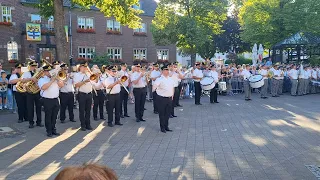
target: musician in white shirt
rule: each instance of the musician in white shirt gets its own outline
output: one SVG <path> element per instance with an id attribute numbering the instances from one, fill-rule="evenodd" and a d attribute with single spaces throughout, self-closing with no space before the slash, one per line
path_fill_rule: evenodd
<path id="1" fill-rule="evenodd" d="M 143 119 L 145 100 L 146 102 L 146 95 L 147 91 L 145 79 L 145 72 L 142 72 L 141 70 L 141 66 L 140 64 L 136 64 L 135 66 L 136 68 L 134 73 L 133 73 L 131 77 L 131 81 L 133 89 L 133 92 L 135 100 L 135 112 L 136 120 L 137 122 L 144 121 L 146 121 Z"/>
<path id="2" fill-rule="evenodd" d="M 129 94 L 127 91 L 129 87 L 130 78 L 128 73 L 127 70 L 127 65 L 126 63 L 122 63 L 121 66 L 121 70 L 119 71 L 117 76 L 121 78 L 120 79 L 124 76 L 128 77 L 127 78 L 126 81 L 122 82 L 122 84 L 126 87 L 121 86 L 120 97 L 120 117 L 122 118 L 127 117 L 131 117 L 128 114 L 127 106 L 128 102 L 128 98 Z"/>
<path id="3" fill-rule="evenodd" d="M 213 89 L 211 89 L 210 94 L 210 103 L 220 103 L 217 100 L 218 90 L 218 86 L 219 78 L 218 71 L 217 73 L 215 65 L 211 65 L 211 69 L 207 74 L 208 77 L 212 77 L 214 81 L 215 85 Z"/>
<path id="4" fill-rule="evenodd" d="M 103 81 L 101 77 L 101 72 L 99 68 L 92 68 L 92 73 L 96 75 L 97 77 L 98 78 L 91 82 L 95 93 L 93 93 L 93 117 L 95 121 L 98 121 L 98 116 L 97 118 L 98 110 L 99 108 L 100 120 L 105 120 L 104 115 L 103 107 L 105 98 L 104 91 Z"/>
<path id="5" fill-rule="evenodd" d="M 158 64 L 154 64 L 153 68 L 154 66 L 154 68 L 150 75 L 150 79 L 152 80 L 152 86 L 155 83 L 156 79 L 160 78 L 161 76 L 161 72 L 159 70 L 159 66 Z M 153 100 L 154 114 L 158 114 L 156 99 L 157 98 L 157 94 L 155 90 L 154 89 L 152 93 L 153 93 L 152 97 L 153 95 Z"/>
<path id="6" fill-rule="evenodd" d="M 82 131 L 91 130 L 93 129 L 90 124 L 90 117 L 92 101 L 92 93 L 93 89 L 92 84 L 89 77 L 90 75 L 88 72 L 88 65 L 86 62 L 82 62 L 79 67 L 80 71 L 76 74 L 75 73 L 73 81 L 75 86 L 78 90 L 79 113 L 79 117 L 81 124 L 81 129 Z"/>
<path id="7" fill-rule="evenodd" d="M 303 95 L 304 87 L 304 82 L 305 72 L 303 68 L 303 67 L 302 63 L 299 68 L 298 79 L 299 77 L 298 84 L 298 91 L 297 89 L 298 93 L 297 92 L 298 96 L 302 96 Z"/>
<path id="8" fill-rule="evenodd" d="M 156 91 L 158 96 L 157 97 L 158 109 L 159 113 L 160 127 L 161 132 L 166 133 L 167 131 L 171 132 L 172 131 L 168 126 L 168 122 L 172 109 L 172 102 L 174 94 L 174 80 L 170 77 L 169 76 L 169 70 L 167 65 L 162 66 L 162 75 L 160 78 L 156 79 L 153 86 L 153 90 L 155 90 Z"/>
<path id="9" fill-rule="evenodd" d="M 201 95 L 202 91 L 200 83 L 200 81 L 203 77 L 203 73 L 202 70 L 200 70 L 201 67 L 199 62 L 196 62 L 195 65 L 195 70 L 193 71 L 193 75 L 195 91 L 195 104 L 198 105 L 203 105 L 200 102 Z"/>
<path id="10" fill-rule="evenodd" d="M 292 96 L 296 96 L 297 95 L 298 79 L 298 71 L 296 66 L 294 64 L 293 66 L 292 64 L 291 69 L 288 73 L 289 79 L 290 77 L 291 85 L 291 94 Z"/>
<path id="11" fill-rule="evenodd" d="M 106 88 L 106 94 L 108 94 L 108 100 L 107 98 L 108 107 L 107 112 L 108 110 L 108 125 L 109 127 L 113 127 L 113 110 L 115 113 L 115 125 L 123 126 L 122 125 L 124 124 L 120 123 L 120 103 L 121 81 L 118 77 L 117 79 L 117 70 L 116 66 L 109 66 L 108 68 L 110 75 L 109 77 L 105 79 L 104 84 L 104 85 Z"/>
<path id="12" fill-rule="evenodd" d="M 279 97 L 278 93 L 279 89 L 279 82 L 281 74 L 281 69 L 280 71 L 278 65 L 274 65 L 273 74 L 273 78 L 271 82 L 271 91 L 272 97 Z"/>
<path id="13" fill-rule="evenodd" d="M 303 94 L 305 95 L 309 93 L 310 91 L 310 86 L 311 74 L 312 76 L 310 66 L 306 66 L 304 72 L 305 70 L 304 85 L 304 92 Z"/>
<path id="14" fill-rule="evenodd" d="M 69 73 L 67 64 L 61 64 L 60 66 L 61 70 L 65 72 L 67 74 L 67 78 L 64 82 L 64 86 L 60 89 L 60 112 L 60 119 L 61 123 L 65 123 L 66 115 L 66 110 L 68 107 L 68 111 L 69 119 L 71 122 L 76 122 L 74 119 L 74 114 L 73 110 L 74 104 L 74 92 L 73 77 L 72 73 Z"/>
<path id="15" fill-rule="evenodd" d="M 311 77 L 311 81 L 317 81 L 317 72 L 315 67 L 312 68 Z M 311 83 L 311 93 L 314 94 L 317 92 L 317 85 L 313 83 Z"/>
<path id="16" fill-rule="evenodd" d="M 39 88 L 41 89 L 40 94 L 42 98 L 42 103 L 44 107 L 45 117 L 45 125 L 48 137 L 53 137 L 51 136 L 55 135 L 59 136 L 61 134 L 57 133 L 55 125 L 56 125 L 56 121 L 58 113 L 60 107 L 59 102 L 59 89 L 64 86 L 64 82 L 56 80 L 57 77 L 51 77 L 50 72 L 51 69 L 52 71 L 52 67 L 48 65 L 47 65 L 43 67 L 44 72 L 44 76 L 43 77 L 39 79 L 38 84 Z"/>
<path id="17" fill-rule="evenodd" d="M 244 84 L 245 100 L 247 101 L 251 100 L 251 88 L 249 83 L 249 79 L 251 75 L 250 70 L 250 65 L 246 65 L 246 69 L 244 69 L 241 73 L 241 77 L 242 75 L 244 80 Z"/>
<path id="18" fill-rule="evenodd" d="M 261 88 L 261 98 L 263 99 L 267 99 L 268 97 L 267 98 L 268 82 L 268 73 L 267 66 L 265 65 L 261 65 L 261 69 L 262 68 L 260 72 L 260 75 L 263 76 L 264 85 Z"/>

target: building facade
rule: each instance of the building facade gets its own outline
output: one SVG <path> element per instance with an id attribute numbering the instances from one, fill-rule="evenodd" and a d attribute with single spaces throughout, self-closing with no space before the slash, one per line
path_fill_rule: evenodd
<path id="1" fill-rule="evenodd" d="M 163 60 L 176 61 L 176 45 L 162 46 L 156 46 L 153 42 L 152 34 L 150 28 L 157 4 L 154 0 L 140 0 L 140 7 L 135 7 L 143 10 L 145 12 L 141 15 L 142 21 L 142 28 L 137 29 L 133 29 L 120 25 L 114 18 L 106 18 L 99 10 L 94 7 L 85 11 L 76 7 L 71 9 L 69 1 L 65 0 L 65 18 L 66 32 L 68 35 L 68 50 L 73 57 L 73 62 L 84 60 L 91 60 L 96 55 L 102 55 L 107 54 L 113 60 L 119 62 L 124 62 L 131 64 L 136 60 L 141 60 L 147 62 L 154 62 L 158 60 Z M 38 10 L 32 6 L 38 0 L 1 0 L 0 9 L 0 62 L 6 67 L 10 67 L 16 62 L 25 62 L 28 58 L 45 59 L 51 62 L 56 60 L 56 49 L 54 31 L 54 17 L 46 18 L 40 16 Z M 39 26 L 41 33 L 37 31 L 30 32 L 29 25 L 33 30 Z M 32 23 L 31 25 L 25 23 Z"/>

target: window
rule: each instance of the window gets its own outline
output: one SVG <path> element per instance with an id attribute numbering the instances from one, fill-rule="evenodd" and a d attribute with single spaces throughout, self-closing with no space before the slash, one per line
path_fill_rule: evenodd
<path id="1" fill-rule="evenodd" d="M 169 50 L 163 49 L 159 49 L 158 48 L 157 53 L 158 60 L 168 60 L 169 56 L 168 57 L 169 53 Z"/>
<path id="2" fill-rule="evenodd" d="M 116 31 L 120 32 L 120 23 L 118 21 L 114 20 L 107 20 L 107 31 Z"/>
<path id="3" fill-rule="evenodd" d="M 11 9 L 11 8 L 12 7 L 2 6 L 2 22 L 12 22 Z"/>
<path id="4" fill-rule="evenodd" d="M 141 26 L 143 27 L 136 29 L 134 29 L 134 32 L 139 32 L 146 33 L 146 23 L 142 23 Z"/>
<path id="5" fill-rule="evenodd" d="M 78 57 L 80 58 L 89 59 L 93 59 L 94 54 L 95 50 L 95 48 L 93 47 L 78 47 Z"/>
<path id="6" fill-rule="evenodd" d="M 147 57 L 147 49 L 135 49 L 133 50 L 134 60 L 140 59 L 138 60 L 141 60 L 148 58 Z"/>
<path id="7" fill-rule="evenodd" d="M 107 52 L 111 60 L 112 59 L 122 59 L 122 49 L 120 48 L 107 48 Z"/>
<path id="8" fill-rule="evenodd" d="M 94 25 L 94 21 L 93 23 L 94 19 L 93 18 L 79 17 L 78 18 L 78 28 L 83 29 L 93 29 Z"/>
<path id="9" fill-rule="evenodd" d="M 47 28 L 51 30 L 54 29 L 54 17 L 52 16 L 48 18 L 48 23 Z"/>
<path id="10" fill-rule="evenodd" d="M 31 22 L 36 23 L 41 23 L 41 16 L 37 14 L 31 14 Z"/>
<path id="11" fill-rule="evenodd" d="M 17 43 L 13 41 L 9 41 L 7 44 L 8 60 L 18 60 L 18 45 Z"/>

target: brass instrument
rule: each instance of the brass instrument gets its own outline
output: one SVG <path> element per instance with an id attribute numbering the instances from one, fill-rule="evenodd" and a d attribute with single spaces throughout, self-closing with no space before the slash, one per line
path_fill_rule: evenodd
<path id="1" fill-rule="evenodd" d="M 119 78 L 119 77 L 116 78 L 120 79 L 120 83 L 123 88 L 125 89 L 128 94 L 130 94 L 129 90 L 126 88 L 126 85 L 125 87 L 123 83 L 128 80 L 128 76 L 124 76 L 126 75 L 123 76 Z"/>
<path id="2" fill-rule="evenodd" d="M 95 88 L 94 87 L 94 86 L 91 81 L 95 81 L 99 78 L 98 77 L 97 75 L 92 73 L 89 67 L 87 66 L 88 73 L 90 74 L 90 78 L 89 76 L 90 81 L 89 81 L 92 86 L 93 86 L 93 90 L 94 90 L 96 96 L 97 96 L 97 92 Z M 85 75 L 87 76 L 86 72 Z"/>
<path id="3" fill-rule="evenodd" d="M 268 73 L 268 78 L 273 78 L 274 74 L 273 71 L 269 70 Z"/>

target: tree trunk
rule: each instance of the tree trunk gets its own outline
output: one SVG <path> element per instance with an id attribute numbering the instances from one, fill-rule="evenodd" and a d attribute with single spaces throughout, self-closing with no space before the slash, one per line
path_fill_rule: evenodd
<path id="1" fill-rule="evenodd" d="M 195 66 L 194 65 L 196 61 L 196 53 L 192 53 L 191 56 L 191 66 Z"/>
<path id="2" fill-rule="evenodd" d="M 69 57 L 68 53 L 69 55 L 67 44 L 65 30 L 64 25 L 65 27 L 65 17 L 63 4 L 63 0 L 54 0 L 54 22 L 55 36 L 57 60 L 58 60 L 65 63 L 70 67 Z"/>

